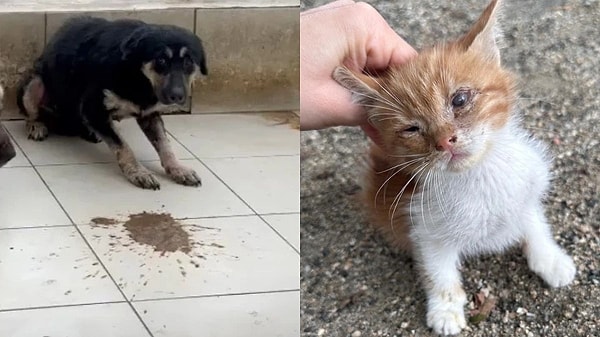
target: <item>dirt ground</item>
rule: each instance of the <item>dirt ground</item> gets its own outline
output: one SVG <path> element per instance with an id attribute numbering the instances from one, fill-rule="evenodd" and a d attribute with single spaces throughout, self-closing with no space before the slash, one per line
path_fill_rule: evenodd
<path id="1" fill-rule="evenodd" d="M 600 1 L 514 0 L 506 3 L 503 21 L 506 46 L 502 54 L 503 62 L 521 78 L 521 101 L 526 126 L 534 135 L 548 144 L 555 158 L 552 171 L 554 176 L 553 187 L 547 199 L 547 213 L 557 240 L 574 258 L 578 271 L 574 283 L 567 288 L 556 290 L 549 288 L 529 270 L 522 254 L 515 248 L 502 255 L 486 256 L 466 261 L 463 272 L 465 290 L 472 296 L 485 287 L 499 299 L 489 318 L 477 325 L 470 324 L 461 336 L 598 336 L 600 332 L 600 202 Z M 368 226 L 353 197 L 358 193 L 359 167 L 367 140 L 359 130 L 351 128 L 336 128 L 318 132 L 304 132 L 302 136 L 301 179 L 301 242 L 302 336 L 431 336 L 425 324 L 425 298 L 417 279 L 412 259 L 408 256 L 391 252 L 380 237 Z M 418 48 L 458 36 L 476 19 L 488 2 L 480 0 L 446 1 L 424 0 L 375 1 L 369 1 L 408 42 Z M 301 4 L 304 10 L 327 2 L 306 0 Z"/>

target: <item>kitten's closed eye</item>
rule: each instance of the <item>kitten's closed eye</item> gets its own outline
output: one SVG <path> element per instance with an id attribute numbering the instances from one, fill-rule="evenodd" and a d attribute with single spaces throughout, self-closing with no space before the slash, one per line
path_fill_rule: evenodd
<path id="1" fill-rule="evenodd" d="M 414 125 L 401 128 L 396 131 L 396 135 L 400 137 L 407 138 L 413 137 L 414 136 L 419 135 L 419 134 L 421 130 L 419 126 Z"/>

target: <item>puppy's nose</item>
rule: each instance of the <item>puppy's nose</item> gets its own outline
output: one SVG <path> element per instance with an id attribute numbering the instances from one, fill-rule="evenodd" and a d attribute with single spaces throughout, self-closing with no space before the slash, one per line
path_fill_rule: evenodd
<path id="1" fill-rule="evenodd" d="M 185 94 L 185 90 L 181 87 L 174 87 L 170 92 L 167 97 L 169 101 L 169 103 L 174 104 L 182 104 L 184 103 L 186 99 Z"/>

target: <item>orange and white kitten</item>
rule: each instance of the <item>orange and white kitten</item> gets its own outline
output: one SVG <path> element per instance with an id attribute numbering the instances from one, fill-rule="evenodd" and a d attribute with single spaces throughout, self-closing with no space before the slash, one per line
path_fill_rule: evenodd
<path id="1" fill-rule="evenodd" d="M 427 325 L 440 335 L 456 335 L 466 324 L 463 308 L 466 302 L 459 269 L 461 258 L 479 254 L 502 251 L 514 244 L 522 244 L 530 268 L 552 287 L 566 286 L 573 280 L 576 270 L 572 260 L 553 239 L 550 227 L 545 218 L 542 200 L 548 188 L 550 160 L 544 145 L 530 137 L 520 125 L 516 104 L 517 95 L 514 77 L 501 66 L 499 49 L 496 40 L 499 34 L 497 22 L 499 1 L 492 1 L 468 33 L 455 42 L 438 45 L 424 51 L 404 65 L 392 68 L 379 77 L 353 73 L 342 66 L 336 69 L 333 76 L 339 83 L 351 91 L 354 101 L 367 107 L 370 120 L 381 136 L 381 147 L 373 145 L 370 151 L 371 164 L 365 179 L 364 200 L 373 222 L 396 247 L 411 249 L 422 270 L 427 297 Z"/>

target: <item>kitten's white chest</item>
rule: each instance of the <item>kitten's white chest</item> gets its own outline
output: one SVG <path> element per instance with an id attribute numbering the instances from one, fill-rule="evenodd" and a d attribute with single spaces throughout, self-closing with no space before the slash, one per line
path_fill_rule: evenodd
<path id="1" fill-rule="evenodd" d="M 512 137 L 494 146 L 479 165 L 463 173 L 442 173 L 421 193 L 413 198 L 411 212 L 414 226 L 412 235 L 421 240 L 430 240 L 459 247 L 466 255 L 503 250 L 521 237 L 521 224 L 534 205 L 539 203 L 548 186 L 549 176 L 548 170 L 549 164 L 545 157 L 544 149 L 538 142 L 520 137 Z"/>

